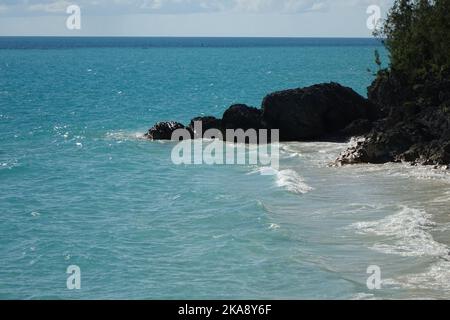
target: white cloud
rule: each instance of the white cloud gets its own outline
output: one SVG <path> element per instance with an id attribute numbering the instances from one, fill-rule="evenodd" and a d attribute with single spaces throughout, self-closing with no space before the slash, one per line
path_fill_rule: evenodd
<path id="1" fill-rule="evenodd" d="M 383 16 L 395 0 L 0 0 L 0 12 L 2 19 L 11 17 L 64 16 L 67 6 L 74 4 L 81 6 L 83 17 L 110 17 L 120 21 L 123 17 L 133 15 L 153 15 L 152 19 L 157 15 L 189 16 L 195 14 L 224 14 L 229 16 L 231 25 L 238 15 L 246 16 L 255 15 L 261 16 L 268 15 L 280 15 L 279 20 L 285 19 L 289 16 L 301 16 L 304 20 L 306 15 L 313 15 L 318 19 L 322 19 L 322 24 L 329 25 L 333 21 L 334 26 L 338 23 L 345 23 L 346 17 L 366 22 L 366 8 L 370 5 L 380 5 Z M 328 13 L 326 18 L 324 13 Z M 193 19 L 191 23 L 196 23 Z"/>
<path id="2" fill-rule="evenodd" d="M 327 1 L 301 0 L 287 0 L 289 1 L 284 1 L 286 2 L 284 6 L 284 12 L 289 13 L 307 12 L 310 11 L 322 11 L 327 9 L 329 5 Z"/>
<path id="3" fill-rule="evenodd" d="M 243 0 L 65 0 L 81 6 L 83 18 L 83 29 L 75 35 L 90 36 L 94 35 L 109 36 L 231 36 L 336 37 L 371 37 L 371 32 L 366 25 L 368 16 L 366 12 L 368 5 L 380 5 L 384 15 L 394 0 Z M 66 13 L 60 13 L 62 0 L 0 0 L 0 7 L 4 8 L 0 16 L 0 35 L 72 35 L 75 33 L 66 29 Z M 29 10 L 29 6 L 34 6 L 34 11 Z"/>
<path id="4" fill-rule="evenodd" d="M 76 4 L 80 6 L 87 12 L 110 14 L 151 13 L 176 14 L 183 14 L 206 12 L 230 12 L 253 13 L 298 13 L 312 11 L 318 11 L 326 9 L 330 3 L 352 2 L 369 1 L 367 0 L 257 0 L 71 0 L 19 0 L 15 1 L 9 0 L 0 0 L 0 10 L 12 9 L 17 14 L 31 12 L 58 13 L 63 11 L 71 4 Z"/>
<path id="5" fill-rule="evenodd" d="M 58 13 L 65 12 L 68 6 L 69 6 L 73 3 L 63 0 L 59 0 L 54 2 L 46 3 L 41 3 L 29 5 L 27 9 L 30 11 L 39 12 L 54 13 Z"/>

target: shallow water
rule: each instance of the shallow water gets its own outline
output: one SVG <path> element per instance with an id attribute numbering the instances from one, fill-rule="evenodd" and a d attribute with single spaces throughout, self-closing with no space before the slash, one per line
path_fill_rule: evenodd
<path id="1" fill-rule="evenodd" d="M 372 77 L 365 69 L 373 65 L 373 43 L 338 45 L 334 43 L 299 43 L 295 45 L 250 46 L 246 47 L 190 46 L 145 48 L 117 43 L 107 48 L 61 48 L 0 50 L 0 298 L 89 298 L 293 298 L 360 299 L 383 298 L 450 298 L 449 279 L 450 175 L 444 171 L 398 164 L 334 167 L 329 165 L 348 144 L 330 143 L 287 143 L 281 145 L 280 169 L 252 165 L 230 166 L 175 166 L 170 159 L 173 143 L 147 142 L 140 137 L 155 121 L 171 119 L 186 122 L 192 117 L 203 114 L 219 116 L 234 101 L 258 106 L 266 92 L 333 80 L 348 85 L 363 94 Z M 66 267 L 78 264 L 82 275 L 82 290 L 72 291 L 66 289 Z M 372 264 L 381 268 L 382 288 L 373 292 L 366 287 L 367 269 Z"/>

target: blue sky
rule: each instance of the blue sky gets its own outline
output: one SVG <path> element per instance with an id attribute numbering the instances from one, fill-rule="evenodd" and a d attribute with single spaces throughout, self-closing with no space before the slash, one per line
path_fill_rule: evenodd
<path id="1" fill-rule="evenodd" d="M 33 35 L 118 36 L 273 36 L 326 37 L 358 37 L 371 36 L 371 31 L 365 26 L 369 15 L 366 11 L 370 5 L 379 5 L 383 16 L 392 4 L 392 0 L 78 0 L 74 1 L 62 0 L 0 0 L 0 35 Z M 66 29 L 67 7 L 73 3 L 81 8 L 81 30 L 70 30 Z"/>

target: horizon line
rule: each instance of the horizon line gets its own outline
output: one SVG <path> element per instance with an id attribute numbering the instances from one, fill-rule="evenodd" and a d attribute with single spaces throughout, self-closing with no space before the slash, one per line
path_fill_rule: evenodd
<path id="1" fill-rule="evenodd" d="M 0 35 L 0 38 L 12 38 L 10 37 L 18 38 L 22 38 L 26 37 L 31 38 L 226 38 L 259 39 L 257 38 L 266 39 L 365 39 L 382 40 L 375 37 L 353 36 L 198 36 L 194 35 L 190 36 L 182 35 L 179 36 L 175 35 L 159 35 L 155 36 L 127 35 L 124 36 L 120 35 Z"/>

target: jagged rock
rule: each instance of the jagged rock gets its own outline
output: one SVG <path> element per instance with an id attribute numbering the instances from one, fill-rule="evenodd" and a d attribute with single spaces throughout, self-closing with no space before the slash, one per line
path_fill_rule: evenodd
<path id="1" fill-rule="evenodd" d="M 432 109 L 425 109 L 414 117 L 407 116 L 403 113 L 403 119 L 399 120 L 392 115 L 383 120 L 376 123 L 375 128 L 368 134 L 364 136 L 364 141 L 353 147 L 345 151 L 336 161 L 341 164 L 358 163 L 410 162 L 414 164 L 435 165 L 446 165 L 450 163 L 450 131 L 448 128 L 450 124 L 450 117 L 444 112 L 438 108 Z"/>
<path id="2" fill-rule="evenodd" d="M 337 161 L 340 164 L 369 163 L 382 163 L 394 161 L 398 158 L 397 157 L 408 149 L 412 142 L 409 135 L 401 130 L 393 130 L 386 134 L 373 131 L 367 136 L 366 136 L 364 141 L 358 142 L 356 146 L 352 147 L 341 154 Z"/>
<path id="3" fill-rule="evenodd" d="M 185 129 L 184 125 L 180 123 L 176 122 L 159 122 L 152 127 L 145 136 L 147 138 L 151 140 L 171 140 L 173 132 L 177 130 L 178 129 Z"/>

